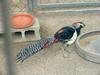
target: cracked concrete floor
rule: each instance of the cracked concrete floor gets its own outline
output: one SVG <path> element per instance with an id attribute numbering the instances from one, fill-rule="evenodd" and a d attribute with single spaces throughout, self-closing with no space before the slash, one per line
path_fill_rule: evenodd
<path id="1" fill-rule="evenodd" d="M 75 51 L 76 50 L 77 50 L 74 43 L 72 46 L 66 48 L 66 50 L 70 50 L 70 53 L 64 52 L 69 56 L 65 57 L 67 58 L 63 57 L 63 53 L 61 49 L 60 50 L 61 44 L 59 43 L 54 45 L 49 48 L 47 53 L 43 53 L 45 52 L 43 50 L 36 54 L 37 55 L 32 56 L 25 61 L 25 62 L 21 64 L 22 63 L 15 63 L 16 69 L 16 71 L 17 75 L 100 75 L 100 64 L 93 63 L 86 60 L 85 60 L 78 55 Z M 49 35 L 53 35 L 57 30 L 66 25 L 69 25 L 76 21 L 83 21 L 86 25 L 86 26 L 82 31 L 82 33 L 92 30 L 100 30 L 100 23 L 99 18 L 100 14 L 85 14 L 87 15 L 81 14 L 76 14 L 69 15 L 65 14 L 61 14 L 57 13 L 59 14 L 36 14 L 39 19 L 41 27 L 41 36 L 44 37 L 48 36 Z M 5 57 L 3 53 L 3 48 L 1 44 L 0 47 L 0 75 L 4 75 L 6 74 L 5 67 Z M 22 43 L 19 43 L 13 44 L 13 49 L 14 57 L 20 49 L 28 45 L 33 42 L 26 42 Z"/>

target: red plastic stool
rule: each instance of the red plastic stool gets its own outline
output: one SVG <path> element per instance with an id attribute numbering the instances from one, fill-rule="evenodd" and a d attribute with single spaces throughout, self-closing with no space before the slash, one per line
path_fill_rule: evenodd
<path id="1" fill-rule="evenodd" d="M 11 18 L 11 21 L 12 25 L 11 26 L 16 29 L 22 29 L 27 28 L 31 26 L 35 23 L 36 17 L 33 16 L 29 14 L 18 14 L 14 16 Z"/>

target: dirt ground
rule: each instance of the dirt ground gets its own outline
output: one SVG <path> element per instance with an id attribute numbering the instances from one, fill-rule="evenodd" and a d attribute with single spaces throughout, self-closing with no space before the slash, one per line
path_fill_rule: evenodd
<path id="1" fill-rule="evenodd" d="M 59 43 L 54 45 L 47 49 L 49 50 L 45 54 L 43 50 L 35 55 L 28 58 L 25 62 L 21 64 L 22 63 L 15 63 L 16 69 L 16 71 L 17 75 L 100 75 L 100 64 L 93 63 L 82 58 L 74 51 L 77 50 L 77 49 L 74 43 L 72 46 L 66 48 L 66 51 L 69 50 L 70 50 L 69 54 L 68 52 L 65 52 L 66 55 L 69 55 L 65 58 L 63 55 L 63 53 L 61 49 L 61 44 Z M 40 29 L 41 35 L 41 37 L 46 37 L 52 35 L 58 30 L 62 27 L 65 26 L 69 26 L 74 22 L 79 21 L 83 21 L 86 25 L 86 27 L 82 30 L 81 34 L 82 33 L 93 30 L 100 30 L 100 14 L 70 14 L 70 15 L 63 13 L 58 13 L 54 14 L 49 13 L 45 14 L 35 14 L 38 18 L 40 22 L 41 30 Z M 6 75 L 5 64 L 5 57 L 3 53 L 3 47 L 4 46 L 0 45 L 0 75 Z M 13 52 L 14 56 L 24 47 L 34 42 L 24 42 L 22 43 L 17 43 L 13 44 Z"/>

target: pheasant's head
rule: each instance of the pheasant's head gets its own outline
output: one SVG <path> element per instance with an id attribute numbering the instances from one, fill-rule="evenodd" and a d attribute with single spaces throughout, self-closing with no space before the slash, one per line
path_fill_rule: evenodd
<path id="1" fill-rule="evenodd" d="M 82 22 L 76 22 L 72 24 L 74 28 L 78 29 L 79 28 L 84 28 L 85 26 L 86 25 Z"/>

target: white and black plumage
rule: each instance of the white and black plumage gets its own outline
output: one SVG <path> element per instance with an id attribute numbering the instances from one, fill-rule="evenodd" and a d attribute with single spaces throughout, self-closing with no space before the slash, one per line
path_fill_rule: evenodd
<path id="1" fill-rule="evenodd" d="M 79 35 L 81 30 L 81 28 L 82 28 L 86 25 L 82 22 L 77 22 L 73 24 L 71 25 L 73 26 L 67 26 L 62 28 L 57 32 L 54 34 L 54 36 L 49 37 L 41 39 L 42 40 L 37 41 L 31 45 L 29 45 L 29 46 L 22 49 L 21 50 L 16 56 L 16 60 L 19 61 L 23 62 L 24 60 L 33 55 L 41 50 L 41 49 L 46 48 L 54 44 L 54 43 L 61 42 L 65 44 L 70 45 L 74 43 L 76 39 Z"/>
<path id="2" fill-rule="evenodd" d="M 54 36 L 55 36 L 56 39 L 59 39 L 57 40 L 63 43 L 67 43 L 65 44 L 70 45 L 74 43 L 77 38 L 80 34 L 81 30 L 85 25 L 83 22 L 75 22 L 77 23 L 73 23 L 72 26 L 67 26 L 62 28 L 57 32 L 56 32 Z"/>

